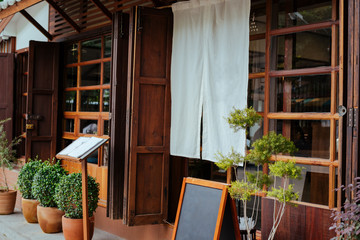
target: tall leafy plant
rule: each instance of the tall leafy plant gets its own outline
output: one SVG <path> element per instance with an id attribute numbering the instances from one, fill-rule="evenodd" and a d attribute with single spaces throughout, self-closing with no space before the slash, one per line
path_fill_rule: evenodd
<path id="1" fill-rule="evenodd" d="M 15 158 L 16 151 L 13 147 L 18 144 L 19 144 L 21 140 L 20 138 L 16 138 L 9 142 L 7 138 L 6 133 L 4 129 L 5 128 L 4 124 L 12 119 L 9 118 L 4 120 L 0 120 L 0 165 L 4 179 L 4 182 L 5 186 L 0 186 L 0 190 L 8 192 L 9 191 L 9 187 L 5 170 L 7 168 L 12 170 L 13 166 L 17 159 Z"/>
<path id="2" fill-rule="evenodd" d="M 268 196 L 275 197 L 274 204 L 273 225 L 270 233 L 268 239 L 273 239 L 285 210 L 285 204 L 290 201 L 297 199 L 298 195 L 293 192 L 293 185 L 289 184 L 289 180 L 301 177 L 301 168 L 295 165 L 295 163 L 290 161 L 285 162 L 281 161 L 270 162 L 270 158 L 275 154 L 275 159 L 278 154 L 291 154 L 297 150 L 294 143 L 280 134 L 272 132 L 257 140 L 252 144 L 252 148 L 245 157 L 233 150 L 227 156 L 220 153 L 217 156 L 217 165 L 219 168 L 226 169 L 233 167 L 236 172 L 238 166 L 243 165 L 244 174 L 242 180 L 236 173 L 236 181 L 232 182 L 229 188 L 229 192 L 232 198 L 238 199 L 242 202 L 243 210 L 243 214 L 242 218 L 247 232 L 248 239 L 251 240 L 251 231 L 255 226 L 257 219 L 258 208 L 260 200 L 258 196 L 263 190 L 264 186 L 268 187 L 273 184 L 271 190 L 267 192 Z M 255 125 L 261 118 L 253 108 L 247 108 L 243 110 L 235 109 L 228 118 L 228 122 L 235 132 L 241 129 L 245 130 Z M 254 196 L 251 216 L 247 216 L 247 208 L 252 196 Z M 265 164 L 269 164 L 270 175 L 264 174 L 260 169 Z M 253 173 L 247 171 L 247 167 L 250 163 L 256 166 L 256 171 Z M 283 185 L 277 187 L 277 178 L 281 178 Z M 280 207 L 276 209 L 276 200 L 280 203 Z M 254 211 L 257 214 L 254 216 Z"/>

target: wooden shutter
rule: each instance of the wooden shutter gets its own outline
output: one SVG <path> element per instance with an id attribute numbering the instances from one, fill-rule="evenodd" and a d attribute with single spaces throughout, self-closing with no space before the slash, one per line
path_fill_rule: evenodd
<path id="1" fill-rule="evenodd" d="M 12 120 L 5 124 L 5 129 L 9 142 L 13 139 L 13 120 L 14 115 L 13 112 L 14 98 L 13 94 L 14 90 L 14 54 L 0 54 L 0 73 L 1 77 L 0 82 L 0 120 L 11 118 Z"/>
<path id="2" fill-rule="evenodd" d="M 130 113 L 127 109 L 127 100 L 130 95 L 130 83 L 128 83 L 127 70 L 129 31 L 129 15 L 121 13 L 117 13 L 113 15 L 112 40 L 112 58 L 111 62 L 112 66 L 111 85 L 111 102 L 110 153 L 110 159 L 108 169 L 108 186 L 107 209 L 107 216 L 113 219 L 117 219 L 122 218 L 123 214 L 124 172 L 124 168 L 125 160 L 128 160 L 129 132 L 129 123 Z"/>
<path id="3" fill-rule="evenodd" d="M 170 128 L 170 68 L 172 33 L 172 14 L 170 9 L 161 10 L 142 8 L 138 7 L 133 13 L 135 15 L 132 30 L 134 45 L 133 57 L 128 61 L 133 64 L 133 85 L 130 151 L 129 172 L 129 180 L 127 215 L 126 221 L 128 225 L 133 225 L 162 223 L 167 216 L 168 195 Z"/>
<path id="4" fill-rule="evenodd" d="M 29 52 L 29 62 L 28 85 L 27 87 L 28 91 L 26 111 L 26 121 L 27 125 L 26 136 L 26 146 L 25 155 L 26 159 L 35 157 L 37 155 L 44 160 L 55 157 L 56 151 L 57 122 L 58 110 L 58 92 L 59 70 L 59 44 L 57 43 L 30 41 Z"/>

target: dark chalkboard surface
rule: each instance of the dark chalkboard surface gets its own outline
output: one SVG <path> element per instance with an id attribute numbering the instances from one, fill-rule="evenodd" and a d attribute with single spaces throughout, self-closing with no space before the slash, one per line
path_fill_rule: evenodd
<path id="1" fill-rule="evenodd" d="M 173 240 L 208 240 L 212 239 L 229 240 L 233 240 L 240 239 L 240 234 L 237 219 L 234 201 L 228 196 L 227 185 L 222 183 L 198 179 L 192 178 L 185 178 L 183 184 L 178 209 L 173 236 Z"/>

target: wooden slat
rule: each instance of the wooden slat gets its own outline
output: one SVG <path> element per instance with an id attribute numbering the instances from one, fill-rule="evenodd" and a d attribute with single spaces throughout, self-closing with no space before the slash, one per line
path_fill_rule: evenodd
<path id="1" fill-rule="evenodd" d="M 91 0 L 94 4 L 95 5 L 105 14 L 108 19 L 112 21 L 112 15 L 110 11 L 98 0 Z"/>
<path id="2" fill-rule="evenodd" d="M 330 67 L 324 67 L 307 68 L 301 69 L 286 70 L 272 71 L 270 73 L 270 77 L 274 77 L 291 76 L 308 75 L 323 74 L 330 73 L 333 71 L 337 72 L 339 70 L 338 66 L 334 67 L 328 66 Z"/>
<path id="3" fill-rule="evenodd" d="M 317 158 L 302 157 L 294 156 L 277 155 L 276 157 L 274 156 L 273 156 L 269 159 L 272 161 L 285 161 L 294 160 L 296 163 L 301 164 L 311 165 L 326 166 L 333 166 L 337 167 L 339 163 L 338 161 L 331 162 L 329 159 Z"/>
<path id="4" fill-rule="evenodd" d="M 338 114 L 324 113 L 296 113 L 292 112 L 287 113 L 283 112 L 276 112 L 278 113 L 270 112 L 272 113 L 268 113 L 267 117 L 270 119 L 274 119 L 291 120 L 329 120 L 334 119 L 338 120 L 339 119 L 339 115 Z"/>
<path id="5" fill-rule="evenodd" d="M 50 5 L 67 21 L 69 23 L 72 28 L 78 32 L 82 31 L 81 30 L 79 26 L 62 10 L 53 0 L 46 0 L 49 4 Z"/>
<path id="6" fill-rule="evenodd" d="M 299 32 L 317 30 L 315 29 L 329 28 L 334 24 L 339 24 L 339 21 L 327 21 L 329 22 L 325 22 L 319 23 L 309 24 L 297 26 L 284 28 L 271 30 L 270 33 L 271 36 L 285 35 L 286 34 L 295 33 Z"/>

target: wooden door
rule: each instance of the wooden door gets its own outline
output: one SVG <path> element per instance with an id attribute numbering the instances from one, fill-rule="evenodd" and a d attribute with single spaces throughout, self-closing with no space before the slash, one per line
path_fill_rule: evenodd
<path id="1" fill-rule="evenodd" d="M 59 43 L 40 42 L 30 41 L 29 53 L 28 82 L 28 91 L 26 111 L 26 146 L 25 155 L 26 159 L 33 158 L 38 155 L 41 159 L 46 160 L 55 157 L 56 151 L 57 122 L 58 110 L 58 92 L 59 70 Z"/>
<path id="2" fill-rule="evenodd" d="M 126 223 L 132 225 L 162 223 L 167 216 L 168 196 L 170 129 L 170 67 L 172 36 L 172 14 L 170 9 L 161 10 L 142 8 L 138 7 L 133 13 L 132 24 L 133 47 L 134 51 L 128 62 L 135 64 L 132 67 L 132 110 L 130 144 L 130 153 L 128 179 L 128 196 L 124 197 L 128 199 Z"/>
<path id="3" fill-rule="evenodd" d="M 5 129 L 9 143 L 13 137 L 13 121 L 14 113 L 13 115 L 14 103 L 14 97 L 13 93 L 14 89 L 14 54 L 0 54 L 0 72 L 1 76 L 0 85 L 0 120 L 9 118 L 13 119 L 5 124 Z"/>

